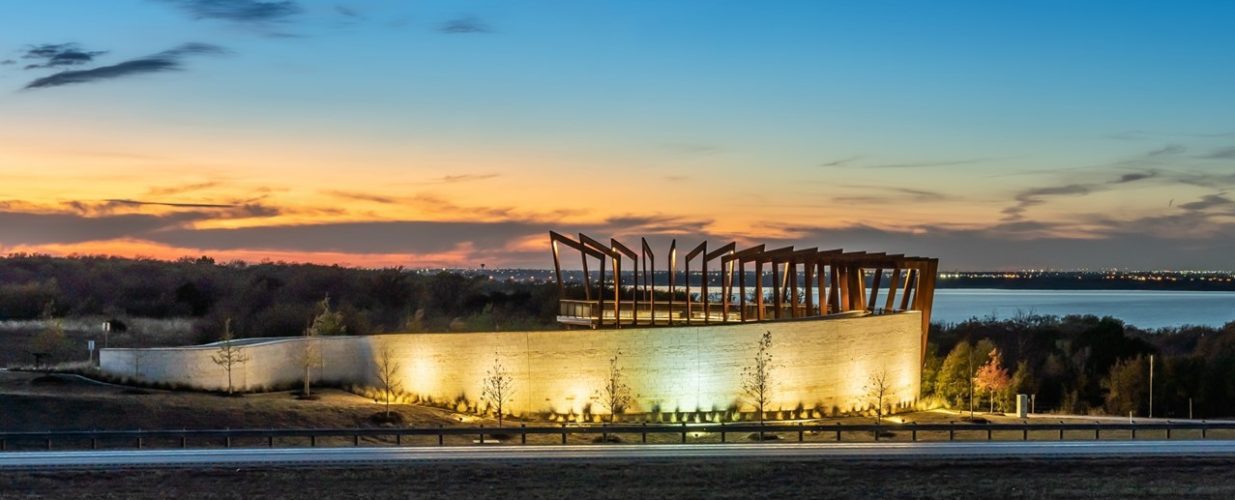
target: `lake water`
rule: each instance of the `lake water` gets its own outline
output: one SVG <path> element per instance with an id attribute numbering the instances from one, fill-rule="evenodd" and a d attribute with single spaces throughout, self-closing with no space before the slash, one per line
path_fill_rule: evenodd
<path id="1" fill-rule="evenodd" d="M 942 289 L 936 289 L 932 321 L 954 323 L 974 317 L 982 318 L 993 315 L 998 318 L 1009 318 L 1021 313 L 1063 316 L 1073 314 L 1090 314 L 1098 316 L 1112 316 L 1128 324 L 1147 329 L 1188 325 L 1220 326 L 1235 320 L 1235 292 L 1159 291 L 1127 290 L 1020 290 L 998 289 Z M 712 285 L 710 296 L 717 301 L 722 300 L 718 285 Z M 885 304 L 887 288 L 881 288 L 876 304 Z M 747 292 L 753 301 L 753 287 L 747 287 Z M 694 295 L 698 301 L 698 285 L 694 285 Z M 812 287 L 812 293 L 818 298 L 818 289 Z M 667 290 L 666 286 L 656 286 L 658 290 Z M 736 293 L 731 300 L 737 301 Z"/>
<path id="2" fill-rule="evenodd" d="M 981 317 L 992 315 L 1001 318 L 1013 317 L 1019 312 L 1050 315 L 1089 314 L 1114 317 L 1141 328 L 1154 328 L 1190 325 L 1220 326 L 1235 319 L 1235 292 L 1142 291 L 1041 290 L 969 289 L 936 289 L 932 320 L 940 322 L 959 322 L 974 316 Z"/>

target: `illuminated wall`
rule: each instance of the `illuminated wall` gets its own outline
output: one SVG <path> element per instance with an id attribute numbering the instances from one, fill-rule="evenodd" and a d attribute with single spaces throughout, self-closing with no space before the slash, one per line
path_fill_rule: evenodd
<path id="1" fill-rule="evenodd" d="M 771 410 L 790 410 L 800 407 L 847 412 L 867 405 L 866 388 L 871 374 L 886 370 L 891 388 L 889 402 L 903 406 L 915 402 L 920 382 L 920 319 L 916 311 L 899 314 L 848 319 L 795 321 L 667 328 L 476 333 L 404 334 L 323 339 L 324 365 L 314 372 L 317 379 L 376 386 L 376 360 L 383 345 L 388 345 L 399 364 L 403 389 L 414 396 L 443 404 L 465 401 L 473 404 L 480 399 L 482 379 L 498 357 L 514 379 L 513 413 L 582 413 L 589 404 L 596 413 L 603 412 L 593 399 L 607 378 L 608 360 L 620 349 L 620 363 L 637 402 L 631 413 L 721 411 L 737 406 L 749 412 L 750 406 L 741 404 L 741 368 L 752 363 L 757 342 L 765 330 L 773 332 L 774 386 Z M 225 372 L 209 361 L 213 346 L 165 349 L 104 349 L 100 362 L 104 371 L 128 376 L 141 371 L 141 378 L 208 388 L 226 386 Z M 300 338 L 255 343 L 247 347 L 254 360 L 244 366 L 243 384 L 252 387 L 287 386 L 300 380 L 303 369 L 299 363 Z M 134 354 L 145 350 L 143 367 L 134 370 Z"/>

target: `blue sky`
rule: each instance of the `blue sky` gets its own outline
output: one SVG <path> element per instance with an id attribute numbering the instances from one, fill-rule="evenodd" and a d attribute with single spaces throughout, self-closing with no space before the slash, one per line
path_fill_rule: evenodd
<path id="1" fill-rule="evenodd" d="M 947 268 L 1102 267 L 1225 268 L 1234 243 L 1235 204 L 1227 193 L 1235 185 L 1234 4 L 1229 2 L 473 2 L 188 0 L 10 1 L 0 37 L 0 93 L 0 220 L 15 230 L 0 236 L 0 250 L 161 256 L 204 253 L 250 259 L 275 258 L 368 265 L 548 265 L 543 231 L 587 229 L 625 237 L 769 241 L 937 255 Z M 341 227 L 371 245 L 332 243 Z"/>

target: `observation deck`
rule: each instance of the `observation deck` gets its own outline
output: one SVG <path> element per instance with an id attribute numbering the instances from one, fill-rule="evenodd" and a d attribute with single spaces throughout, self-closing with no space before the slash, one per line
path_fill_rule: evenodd
<path id="1" fill-rule="evenodd" d="M 550 238 L 560 301 L 557 322 L 571 327 L 618 328 L 629 326 L 670 326 L 848 318 L 913 311 L 921 311 L 923 339 L 928 331 L 939 259 L 887 253 L 830 249 L 784 247 L 768 250 L 761 244 L 738 250 L 735 241 L 723 244 L 710 251 L 706 240 L 687 251 L 679 268 L 676 240 L 671 241 L 664 260 L 665 270 L 657 284 L 656 255 L 646 238 L 641 238 L 641 251 L 637 253 L 613 237 L 607 243 L 580 233 L 577 240 L 550 230 Z M 576 251 L 581 256 L 583 297 L 568 297 L 562 271 L 561 247 Z M 708 271 L 714 262 L 719 276 Z M 623 272 L 623 264 L 631 264 L 630 270 Z M 607 279 L 606 264 L 613 269 Z M 594 261 L 599 271 L 589 270 Z"/>

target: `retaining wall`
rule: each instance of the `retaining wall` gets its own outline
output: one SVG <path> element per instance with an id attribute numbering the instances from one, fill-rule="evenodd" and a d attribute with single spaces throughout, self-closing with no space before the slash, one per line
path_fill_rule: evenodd
<path id="1" fill-rule="evenodd" d="M 512 414 L 552 412 L 560 414 L 603 413 L 596 396 L 607 380 L 610 359 L 620 351 L 619 362 L 636 403 L 627 413 L 750 410 L 742 395 L 742 368 L 752 363 L 759 339 L 765 331 L 772 331 L 773 383 L 770 411 L 815 408 L 827 413 L 855 411 L 869 406 L 870 376 L 885 371 L 889 387 L 887 402 L 902 407 L 915 403 L 920 388 L 920 313 L 912 312 L 847 319 L 805 320 L 707 326 L 518 332 L 413 334 L 320 338 L 321 361 L 313 370 L 314 379 L 339 383 L 378 386 L 377 368 L 381 351 L 388 347 L 399 368 L 397 378 L 403 391 L 420 400 L 476 408 L 485 374 L 499 361 L 513 378 Z M 177 348 L 141 349 L 104 349 L 100 355 L 101 370 L 114 375 L 209 389 L 226 388 L 226 371 L 209 359 L 219 349 L 214 345 Z M 257 389 L 292 386 L 303 380 L 303 338 L 247 341 L 242 348 L 251 360 L 233 369 L 233 382 L 238 388 Z"/>

